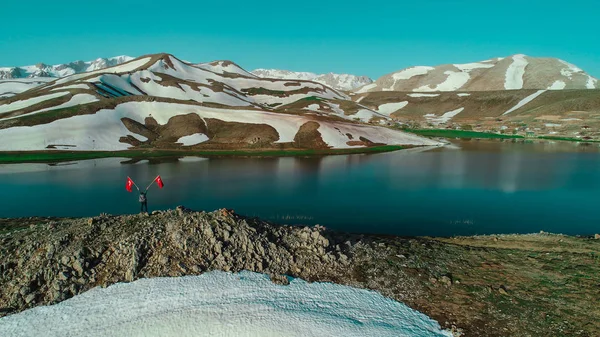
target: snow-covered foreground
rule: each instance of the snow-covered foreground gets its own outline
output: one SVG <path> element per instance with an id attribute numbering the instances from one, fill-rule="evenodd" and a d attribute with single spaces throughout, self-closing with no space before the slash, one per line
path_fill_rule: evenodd
<path id="1" fill-rule="evenodd" d="M 450 332 L 441 330 L 439 324 L 426 316 L 402 304 L 386 298 L 375 292 L 327 283 L 308 283 L 299 279 L 293 279 L 288 286 L 277 285 L 271 282 L 266 275 L 246 272 L 236 274 L 221 272 L 212 272 L 201 275 L 173 278 L 142 279 L 132 283 L 114 285 L 107 288 L 97 288 L 53 306 L 39 307 L 0 319 L 0 335 L 5 337 L 22 336 L 359 336 L 413 336 L 417 337 L 434 336 L 452 336 Z"/>

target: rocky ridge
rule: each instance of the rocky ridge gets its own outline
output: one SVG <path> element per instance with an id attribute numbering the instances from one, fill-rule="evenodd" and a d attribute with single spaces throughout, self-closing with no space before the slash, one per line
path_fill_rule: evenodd
<path id="1" fill-rule="evenodd" d="M 544 335 L 549 333 L 556 336 L 568 335 L 593 336 L 600 328 L 593 320 L 598 311 L 584 299 L 594 286 L 581 283 L 577 285 L 582 298 L 571 314 L 563 310 L 568 304 L 544 300 L 543 293 L 531 304 L 531 286 L 543 292 L 535 283 L 536 279 L 522 281 L 539 271 L 549 292 L 565 291 L 563 283 L 555 287 L 547 282 L 549 270 L 556 267 L 556 253 L 570 264 L 589 263 L 590 251 L 598 251 L 597 240 L 578 242 L 575 252 L 556 251 L 537 257 L 530 255 L 539 245 L 522 252 L 517 249 L 508 250 L 493 248 L 506 240 L 503 236 L 483 237 L 446 242 L 425 238 L 406 238 L 333 232 L 321 226 L 305 227 L 275 225 L 258 219 L 244 217 L 225 209 L 212 212 L 192 212 L 181 207 L 176 210 L 155 212 L 151 215 L 100 216 L 86 219 L 1 219 L 0 227 L 0 317 L 36 306 L 56 303 L 98 286 L 105 287 L 118 282 L 127 282 L 142 278 L 193 275 L 212 270 L 235 271 L 247 270 L 268 274 L 274 282 L 286 284 L 286 275 L 312 281 L 323 281 L 376 290 L 386 296 L 405 303 L 439 321 L 443 327 L 462 332 L 464 336 Z M 562 247 L 573 240 L 565 237 L 547 236 L 524 238 L 545 245 L 563 241 Z M 579 271 L 590 275 L 599 272 L 592 262 L 589 269 Z M 524 274 L 516 265 L 529 266 Z M 547 317 L 542 321 L 533 319 L 541 315 Z"/>

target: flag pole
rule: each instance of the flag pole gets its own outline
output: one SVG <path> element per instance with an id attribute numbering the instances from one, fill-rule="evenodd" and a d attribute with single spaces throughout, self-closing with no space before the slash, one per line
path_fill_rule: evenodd
<path id="1" fill-rule="evenodd" d="M 148 186 L 146 189 L 146 192 L 149 188 L 150 187 L 151 187 L 159 176 L 157 176 Z"/>
<path id="2" fill-rule="evenodd" d="M 133 185 L 135 186 L 138 191 L 139 191 L 139 188 L 132 179 L 128 176 L 127 178 L 132 181 Z"/>

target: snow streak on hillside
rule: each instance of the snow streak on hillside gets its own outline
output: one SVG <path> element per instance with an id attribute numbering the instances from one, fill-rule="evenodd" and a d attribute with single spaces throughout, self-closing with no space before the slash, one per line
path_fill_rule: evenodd
<path id="1" fill-rule="evenodd" d="M 402 304 L 386 298 L 375 292 L 326 283 L 309 283 L 295 278 L 286 286 L 273 284 L 265 275 L 248 272 L 234 274 L 222 272 L 211 272 L 202 275 L 171 278 L 142 279 L 131 283 L 114 285 L 107 288 L 96 288 L 56 305 L 36 308 L 0 319 L 0 335 L 9 337 L 26 336 L 222 336 L 334 336 L 361 337 L 365 336 L 392 337 L 453 336 L 449 332 L 441 330 L 439 324 L 426 316 Z"/>

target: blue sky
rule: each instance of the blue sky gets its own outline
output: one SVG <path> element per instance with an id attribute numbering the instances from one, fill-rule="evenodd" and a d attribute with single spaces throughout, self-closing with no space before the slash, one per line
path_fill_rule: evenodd
<path id="1" fill-rule="evenodd" d="M 234 1 L 122 1 L 108 0 L 97 2 L 71 1 L 3 0 L 0 6 L 3 14 L 0 20 L 0 66 L 26 65 L 41 62 L 50 64 L 127 54 L 133 56 L 166 51 L 188 61 L 201 62 L 227 58 L 250 70 L 257 68 L 277 68 L 301 71 L 349 73 L 376 77 L 413 65 L 434 65 L 446 63 L 463 63 L 519 53 L 535 56 L 548 56 L 561 58 L 577 65 L 595 77 L 600 77 L 600 36 L 597 16 L 600 11 L 600 2 L 591 0 L 551 1 L 491 1 L 471 0 L 457 1 L 425 0 L 408 2 L 371 0 L 355 3 L 348 1 Z"/>

